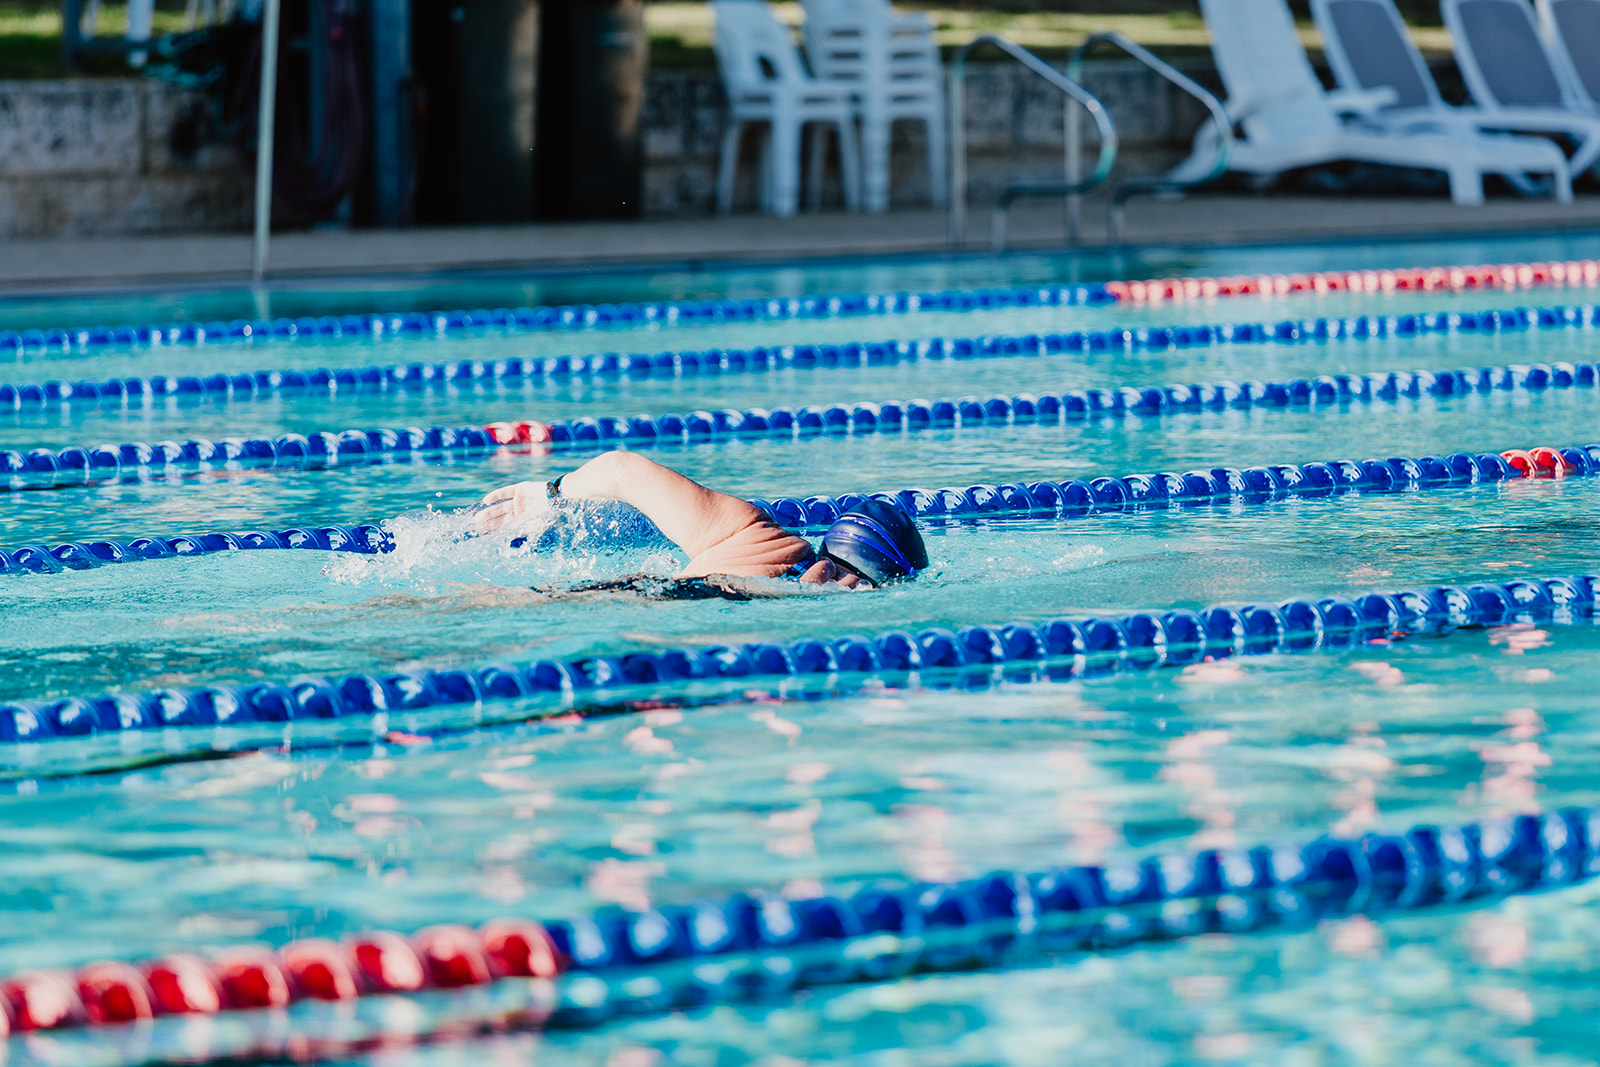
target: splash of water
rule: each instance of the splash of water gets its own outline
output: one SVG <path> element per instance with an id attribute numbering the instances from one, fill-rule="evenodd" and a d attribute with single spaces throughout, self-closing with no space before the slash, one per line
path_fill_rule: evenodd
<path id="1" fill-rule="evenodd" d="M 505 585 L 566 585 L 629 573 L 673 574 L 682 564 L 672 547 L 640 513 L 624 505 L 599 505 L 583 503 L 543 509 L 506 529 L 482 533 L 476 526 L 477 507 L 446 510 L 425 509 L 402 513 L 381 524 L 393 539 L 393 551 L 377 555 L 338 554 L 322 570 L 332 581 L 355 586 L 371 584 L 425 589 L 466 582 Z"/>

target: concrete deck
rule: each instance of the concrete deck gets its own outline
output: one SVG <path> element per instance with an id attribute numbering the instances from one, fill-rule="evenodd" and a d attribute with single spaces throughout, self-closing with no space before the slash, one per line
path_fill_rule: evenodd
<path id="1" fill-rule="evenodd" d="M 942 212 L 915 210 L 872 216 L 826 213 L 783 220 L 757 216 L 454 228 L 285 233 L 273 238 L 269 278 L 280 281 L 326 277 L 386 277 L 492 270 L 565 270 L 947 252 L 947 216 Z M 1184 201 L 1135 200 L 1130 206 L 1126 243 L 1201 246 L 1302 242 L 1359 237 L 1439 236 L 1600 229 L 1600 195 L 1583 196 L 1568 206 L 1545 200 L 1494 199 L 1477 208 L 1456 207 L 1444 199 L 1207 195 Z M 156 285 L 226 285 L 249 281 L 250 239 L 243 235 L 156 235 L 131 237 L 4 242 L 0 247 L 0 294 L 141 288 Z M 1060 205 L 1021 205 L 1012 215 L 1013 248 L 1063 248 Z M 1091 201 L 1085 208 L 1085 245 L 1104 245 L 1106 236 L 1104 201 Z M 969 250 L 988 247 L 988 209 L 976 207 L 969 217 Z"/>

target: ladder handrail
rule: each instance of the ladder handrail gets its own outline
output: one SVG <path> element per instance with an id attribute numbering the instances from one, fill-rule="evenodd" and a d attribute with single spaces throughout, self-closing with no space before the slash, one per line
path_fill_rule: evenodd
<path id="1" fill-rule="evenodd" d="M 1210 171 L 1198 178 L 1176 179 L 1163 175 L 1124 179 L 1114 190 L 1108 216 L 1108 234 L 1111 245 L 1120 244 L 1127 200 L 1135 194 L 1191 188 L 1215 180 L 1227 171 L 1234 143 L 1232 120 L 1225 107 L 1217 97 L 1183 73 L 1120 32 L 1104 31 L 1090 36 L 1071 56 L 1066 67 L 1069 78 L 1080 79 L 1087 52 L 1098 44 L 1110 43 L 1201 103 L 1208 110 L 1219 135 L 1217 157 Z M 1077 114 L 1068 115 L 1068 175 L 1076 175 L 1081 168 Z M 1068 199 L 1069 229 L 1076 236 L 1080 216 L 1081 194 L 1073 194 Z"/>
<path id="2" fill-rule="evenodd" d="M 1075 173 L 1064 183 L 1016 183 L 1007 187 L 996 207 L 997 223 L 1002 227 L 996 235 L 1002 245 L 1005 208 L 1018 196 L 1047 195 L 1070 195 L 1084 192 L 1104 182 L 1109 177 L 1117 152 L 1117 135 L 1108 111 L 1098 98 L 1031 52 L 1006 38 L 996 35 L 982 35 L 961 47 L 952 58 L 949 69 L 951 178 L 949 226 L 951 244 L 959 247 L 964 241 L 966 217 L 966 151 L 964 105 L 964 85 L 968 58 L 975 49 L 985 44 L 994 46 L 1079 104 L 1094 119 L 1100 138 L 1100 152 L 1095 172 L 1085 179 L 1075 179 Z M 1069 103 L 1065 109 L 1075 124 L 1078 112 Z"/>

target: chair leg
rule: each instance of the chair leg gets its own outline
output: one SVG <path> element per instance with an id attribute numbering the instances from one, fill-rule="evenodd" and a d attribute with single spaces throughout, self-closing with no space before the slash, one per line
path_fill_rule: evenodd
<path id="1" fill-rule="evenodd" d="M 1554 169 L 1552 173 L 1552 196 L 1558 202 L 1564 204 L 1572 204 L 1573 198 L 1570 173 L 1565 166 Z"/>
<path id="2" fill-rule="evenodd" d="M 813 122 L 810 126 L 810 138 L 806 198 L 806 207 L 808 211 L 817 212 L 822 209 L 822 190 L 825 172 L 826 132 L 825 124 Z"/>
<path id="3" fill-rule="evenodd" d="M 1478 206 L 1484 203 L 1483 174 L 1476 166 L 1455 164 L 1447 168 L 1452 199 L 1455 204 L 1463 206 Z"/>
<path id="4" fill-rule="evenodd" d="M 932 204 L 937 207 L 946 206 L 948 201 L 948 152 L 944 116 L 940 114 L 932 117 L 926 122 L 927 136 L 930 198 Z"/>
<path id="5" fill-rule="evenodd" d="M 861 126 L 861 162 L 863 174 L 863 207 L 869 213 L 884 213 L 889 207 L 889 168 L 890 124 L 888 119 L 870 114 L 863 119 Z"/>
<path id="6" fill-rule="evenodd" d="M 773 130 L 770 122 L 761 137 L 758 171 L 758 206 L 761 213 L 770 215 L 773 211 L 774 190 L 773 181 Z"/>
<path id="7" fill-rule="evenodd" d="M 727 121 L 723 133 L 719 161 L 717 181 L 717 209 L 719 214 L 726 215 L 731 213 L 742 124 L 730 117 Z"/>
<path id="8" fill-rule="evenodd" d="M 856 138 L 856 122 L 847 110 L 837 122 L 839 141 L 842 184 L 846 209 L 854 213 L 862 210 L 862 179 L 860 154 Z"/>
<path id="9" fill-rule="evenodd" d="M 799 184 L 799 144 L 802 131 L 801 125 L 793 115 L 774 115 L 772 122 L 772 132 L 770 149 L 772 192 L 770 210 L 772 214 L 784 217 L 795 216 L 798 206 Z"/>

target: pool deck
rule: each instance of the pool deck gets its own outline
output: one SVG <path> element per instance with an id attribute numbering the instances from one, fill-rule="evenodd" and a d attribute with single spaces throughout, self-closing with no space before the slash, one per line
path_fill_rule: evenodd
<path id="1" fill-rule="evenodd" d="M 294 232 L 273 237 L 269 278 L 280 282 L 326 278 L 388 278 L 484 271 L 566 271 L 948 253 L 945 213 L 924 209 L 869 216 L 829 212 L 786 219 L 750 216 L 383 230 Z M 1133 245 L 1220 246 L 1386 238 L 1600 230 L 1600 195 L 1580 196 L 1573 205 L 1498 197 L 1477 208 L 1456 207 L 1444 199 L 1408 198 L 1207 195 L 1183 201 L 1136 200 L 1130 205 L 1126 241 Z M 251 246 L 247 235 L 158 235 L 0 242 L 0 294 L 235 284 L 248 281 Z M 1024 205 L 1012 213 L 1013 249 L 1061 249 L 1063 229 L 1060 205 Z M 1085 246 L 1104 245 L 1107 236 L 1103 200 L 1085 206 Z M 988 211 L 979 207 L 970 213 L 968 250 L 987 248 Z"/>

